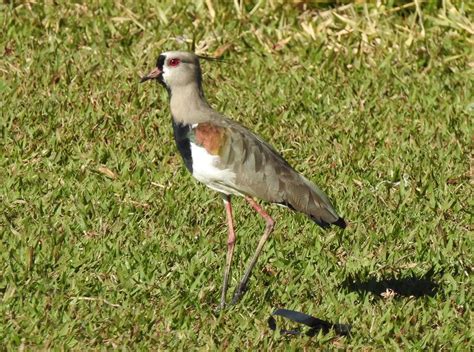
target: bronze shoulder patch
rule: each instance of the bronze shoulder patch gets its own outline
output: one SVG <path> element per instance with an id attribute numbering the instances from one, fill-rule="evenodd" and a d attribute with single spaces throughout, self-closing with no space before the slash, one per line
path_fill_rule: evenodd
<path id="1" fill-rule="evenodd" d="M 216 126 L 211 123 L 205 122 L 207 123 L 199 123 L 195 130 L 195 140 L 197 144 L 205 148 L 207 152 L 213 155 L 218 155 L 222 146 L 225 144 L 226 138 L 226 129 L 223 127 Z"/>

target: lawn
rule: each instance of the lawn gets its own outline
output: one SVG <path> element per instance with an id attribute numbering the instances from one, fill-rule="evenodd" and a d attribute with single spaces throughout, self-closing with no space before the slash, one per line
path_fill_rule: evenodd
<path id="1" fill-rule="evenodd" d="M 316 4 L 305 1 L 218 1 L 117 1 L 64 2 L 7 2 L 0 3 L 0 234 L 0 350 L 46 349 L 259 350 L 345 349 L 362 350 L 473 350 L 473 206 L 474 32 L 472 4 L 443 0 L 435 3 L 389 1 L 386 5 Z M 166 91 L 157 84 L 139 84 L 139 77 L 151 69 L 162 50 L 191 50 L 194 41 L 195 52 L 224 59 L 220 62 L 202 62 L 205 91 L 211 105 L 266 138 L 299 171 L 323 188 L 350 225 L 345 229 L 322 230 L 304 216 L 273 205 L 262 204 L 277 222 L 275 232 L 265 247 L 242 302 L 217 313 L 226 249 L 225 213 L 219 195 L 194 181 L 185 169 L 174 144 Z M 351 336 L 339 336 L 335 333 L 290 337 L 268 330 L 267 319 L 275 308 L 296 309 L 331 322 L 352 324 Z M 264 222 L 240 199 L 234 199 L 237 233 L 237 245 L 229 296 L 237 284 L 263 230 Z M 294 327 L 290 322 L 278 320 L 279 326 Z"/>

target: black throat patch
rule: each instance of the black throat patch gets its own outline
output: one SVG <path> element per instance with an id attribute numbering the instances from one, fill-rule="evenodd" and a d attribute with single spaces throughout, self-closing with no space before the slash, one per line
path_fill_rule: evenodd
<path id="1" fill-rule="evenodd" d="M 173 118 L 173 125 L 174 137 L 178 150 L 180 153 L 186 167 L 191 173 L 193 172 L 191 148 L 189 136 L 192 128 L 188 123 L 188 125 L 179 123 L 176 123 Z"/>

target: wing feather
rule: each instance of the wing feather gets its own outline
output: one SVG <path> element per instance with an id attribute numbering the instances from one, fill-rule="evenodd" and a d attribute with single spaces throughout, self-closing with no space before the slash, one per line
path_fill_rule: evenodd
<path id="1" fill-rule="evenodd" d="M 236 122 L 221 116 L 219 118 L 205 124 L 213 124 L 209 130 L 215 131 L 216 136 L 226 136 L 221 141 L 219 152 L 220 161 L 219 167 L 230 170 L 235 173 L 236 177 L 232 186 L 237 188 L 240 193 L 270 202 L 282 204 L 304 213 L 322 226 L 342 222 L 328 198 L 319 188 L 294 170 L 284 158 L 271 146 L 259 137 Z M 215 147 L 214 143 L 207 143 Z"/>

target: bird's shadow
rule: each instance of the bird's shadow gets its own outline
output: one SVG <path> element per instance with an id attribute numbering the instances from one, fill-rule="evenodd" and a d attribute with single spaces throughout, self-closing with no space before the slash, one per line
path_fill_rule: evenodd
<path id="1" fill-rule="evenodd" d="M 351 274 L 344 280 L 341 286 L 347 290 L 363 294 L 370 293 L 380 297 L 392 296 L 394 298 L 404 298 L 402 297 L 418 298 L 426 296 L 429 297 L 436 295 L 441 286 L 434 280 L 434 270 L 432 269 L 422 275 L 417 275 L 412 273 L 407 275 L 398 275 L 398 277 L 391 275 L 387 277 L 378 278 L 369 275 L 368 277 L 363 274 Z"/>
<path id="2" fill-rule="evenodd" d="M 422 275 L 417 275 L 413 273 L 402 273 L 397 276 L 393 275 L 380 278 L 362 273 L 353 274 L 348 276 L 341 285 L 342 288 L 362 294 L 370 293 L 380 298 L 404 298 L 402 297 L 417 298 L 426 296 L 430 297 L 435 296 L 438 292 L 441 286 L 434 280 L 435 272 L 431 269 Z M 290 319 L 311 327 L 304 335 L 313 336 L 320 332 L 326 335 L 329 331 L 333 331 L 337 336 L 351 336 L 352 325 L 348 324 L 336 324 L 310 316 L 303 319 L 294 319 L 291 317 L 285 316 Z M 284 335 L 299 335 L 303 333 L 300 329 L 290 330 L 280 329 L 280 333 Z M 271 316 L 268 320 L 269 328 L 275 331 L 276 327 L 275 319 Z M 276 313 L 282 311 L 287 311 L 279 309 L 272 315 L 280 315 L 284 316 L 289 314 Z M 289 316 L 295 313 L 298 315 L 302 313 L 290 312 Z"/>

